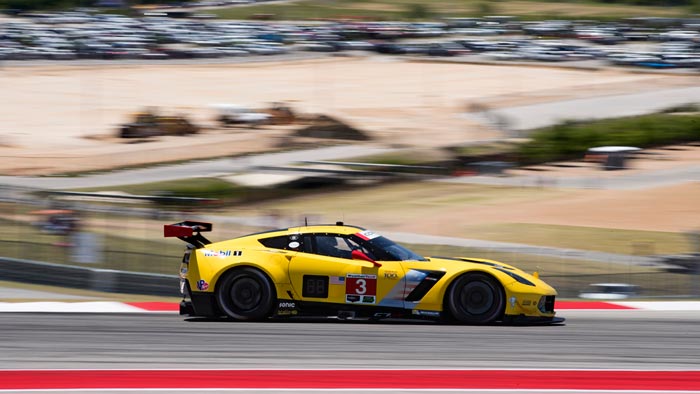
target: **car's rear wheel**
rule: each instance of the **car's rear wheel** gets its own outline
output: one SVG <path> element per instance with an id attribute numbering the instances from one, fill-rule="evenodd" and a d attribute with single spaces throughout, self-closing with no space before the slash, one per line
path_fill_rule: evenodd
<path id="1" fill-rule="evenodd" d="M 268 278 L 259 270 L 252 268 L 240 268 L 229 272 L 222 278 L 217 286 L 216 295 L 217 301 L 220 308 L 226 315 L 233 319 L 240 321 L 248 321 L 261 320 L 271 315 L 274 303 L 275 295 L 274 289 Z"/>
<path id="2" fill-rule="evenodd" d="M 480 273 L 469 273 L 461 276 L 453 283 L 448 292 L 446 303 L 453 318 L 462 323 L 471 324 L 486 324 L 494 321 L 500 318 L 503 314 L 505 306 L 505 297 L 501 286 L 495 279 L 488 275 Z"/>

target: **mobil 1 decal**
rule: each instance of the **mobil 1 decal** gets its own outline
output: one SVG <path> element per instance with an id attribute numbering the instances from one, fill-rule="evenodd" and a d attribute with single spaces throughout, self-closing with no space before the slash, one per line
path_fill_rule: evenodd
<path id="1" fill-rule="evenodd" d="M 377 275 L 359 274 L 347 274 L 345 282 L 346 286 L 346 303 L 376 304 Z"/>

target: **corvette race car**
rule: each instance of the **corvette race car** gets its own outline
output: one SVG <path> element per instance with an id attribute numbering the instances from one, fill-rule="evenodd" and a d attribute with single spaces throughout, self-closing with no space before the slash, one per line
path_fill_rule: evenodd
<path id="1" fill-rule="evenodd" d="M 554 306 L 556 291 L 536 276 L 526 273 L 512 266 L 491 260 L 472 258 L 423 257 L 380 235 L 362 228 L 343 224 L 304 226 L 258 233 L 220 242 L 210 242 L 200 233 L 212 231 L 211 223 L 186 221 L 164 226 L 164 237 L 176 237 L 188 243 L 180 268 L 182 301 L 179 308 L 182 315 L 209 317 L 227 317 L 240 322 L 273 318 L 303 316 L 382 319 L 387 318 L 420 318 L 468 324 L 486 324 L 498 321 L 509 322 L 559 323 L 564 319 L 555 317 Z"/>

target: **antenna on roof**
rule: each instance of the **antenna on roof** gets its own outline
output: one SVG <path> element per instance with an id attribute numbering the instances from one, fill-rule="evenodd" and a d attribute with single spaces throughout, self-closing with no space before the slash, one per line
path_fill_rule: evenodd
<path id="1" fill-rule="evenodd" d="M 305 226 L 308 226 L 308 219 L 305 215 Z"/>

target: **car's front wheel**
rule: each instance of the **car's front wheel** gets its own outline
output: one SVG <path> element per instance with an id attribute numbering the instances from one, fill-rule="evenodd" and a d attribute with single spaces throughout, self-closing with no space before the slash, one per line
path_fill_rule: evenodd
<path id="1" fill-rule="evenodd" d="M 271 315 L 275 298 L 275 292 L 273 287 L 268 278 L 259 270 L 252 268 L 240 268 L 229 272 L 220 280 L 216 290 L 216 296 L 219 307 L 226 315 L 233 319 L 240 321 L 250 321 L 261 320 Z"/>
<path id="2" fill-rule="evenodd" d="M 505 305 L 505 298 L 501 286 L 495 279 L 488 275 L 480 273 L 468 273 L 457 278 L 450 288 L 447 294 L 446 304 L 452 316 L 459 322 L 469 324 L 486 324 L 494 321 L 501 317 L 504 311 Z"/>

